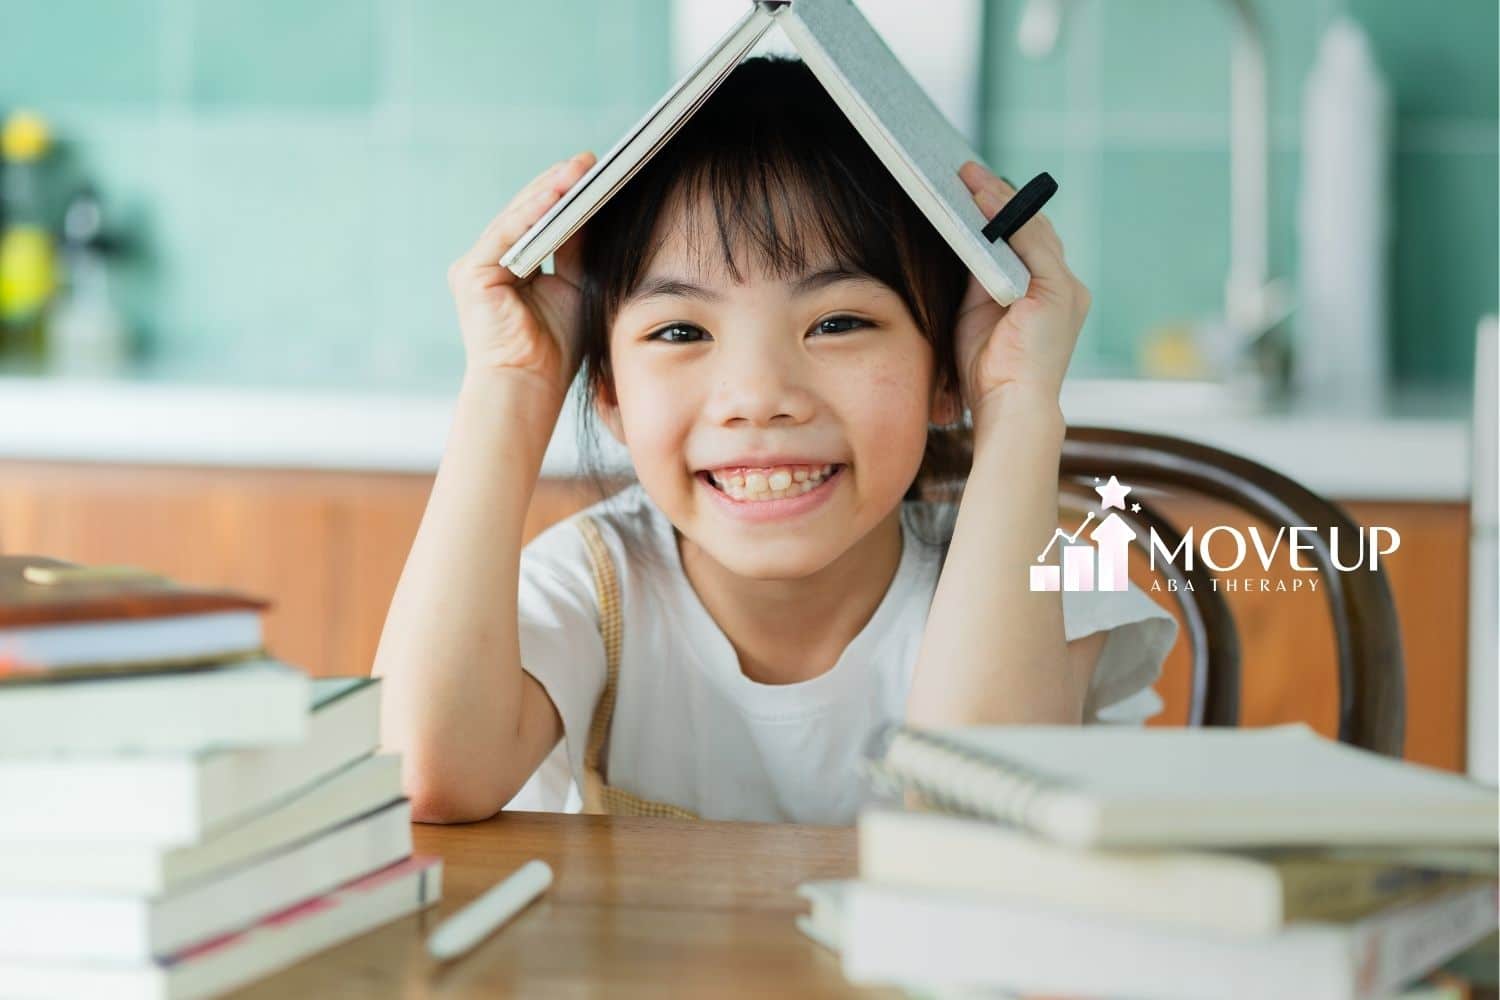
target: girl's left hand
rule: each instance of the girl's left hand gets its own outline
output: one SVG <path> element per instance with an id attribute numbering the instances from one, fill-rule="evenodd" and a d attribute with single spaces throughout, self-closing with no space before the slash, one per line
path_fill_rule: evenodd
<path id="1" fill-rule="evenodd" d="M 982 410 L 994 409 L 1001 398 L 1015 397 L 1056 407 L 1061 384 L 1091 301 L 1090 292 L 1066 266 L 1062 244 L 1047 217 L 1039 212 L 1007 241 L 1032 273 L 1026 296 L 1005 307 L 996 302 L 972 274 L 960 309 L 955 332 L 962 401 L 979 425 Z M 1013 187 L 978 163 L 968 160 L 958 172 L 986 218 L 991 218 L 1015 193 Z"/>

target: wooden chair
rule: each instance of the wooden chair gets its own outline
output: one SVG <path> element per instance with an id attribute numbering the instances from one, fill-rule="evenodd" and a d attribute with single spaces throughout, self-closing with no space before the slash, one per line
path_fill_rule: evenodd
<path id="1" fill-rule="evenodd" d="M 1318 529 L 1310 556 L 1319 571 L 1333 620 L 1338 672 L 1338 739 L 1396 757 L 1402 753 L 1405 709 L 1404 673 L 1399 627 L 1391 592 L 1383 571 L 1340 572 L 1334 567 L 1330 528 L 1338 527 L 1339 562 L 1353 566 L 1359 554 L 1358 525 L 1341 508 L 1269 468 L 1228 452 L 1169 436 L 1097 427 L 1068 427 L 1060 467 L 1063 503 L 1093 510 L 1097 505 L 1093 478 L 1114 475 L 1130 485 L 1159 490 L 1185 490 L 1234 505 L 1272 525 L 1307 525 Z M 1161 559 L 1157 569 L 1178 582 L 1176 593 L 1192 651 L 1189 725 L 1234 726 L 1239 718 L 1240 645 L 1225 597 L 1211 586 L 1212 574 L 1197 560 L 1190 572 Z M 1132 495 L 1142 510 L 1118 512 L 1136 532 L 1141 546 L 1148 546 L 1152 528 L 1171 552 L 1181 541 L 1181 534 L 1145 500 Z"/>

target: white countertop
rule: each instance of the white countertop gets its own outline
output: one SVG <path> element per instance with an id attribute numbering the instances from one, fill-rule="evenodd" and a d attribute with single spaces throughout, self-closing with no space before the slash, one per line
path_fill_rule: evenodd
<path id="1" fill-rule="evenodd" d="M 428 472 L 436 469 L 452 414 L 453 391 L 233 387 L 148 380 L 99 380 L 14 375 L 0 377 L 0 458 L 129 463 Z M 1215 387 L 1081 379 L 1069 382 L 1063 396 L 1064 413 L 1071 425 L 1100 425 L 1172 434 L 1228 450 L 1268 465 L 1324 495 L 1342 499 L 1468 500 L 1471 422 L 1467 397 L 1444 396 L 1397 400 L 1383 412 L 1361 417 L 1283 408 L 1262 413 L 1231 402 Z M 544 461 L 543 474 L 561 476 L 578 471 L 574 406 L 570 401 Z M 612 440 L 601 453 L 607 466 L 619 467 L 625 458 Z"/>

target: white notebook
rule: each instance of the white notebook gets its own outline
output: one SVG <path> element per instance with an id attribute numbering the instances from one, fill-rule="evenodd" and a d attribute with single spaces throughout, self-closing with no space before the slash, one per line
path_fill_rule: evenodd
<path id="1" fill-rule="evenodd" d="M 987 221 L 957 173 L 963 161 L 981 159 L 933 103 L 849 0 L 760 0 L 749 5 L 746 14 L 499 260 L 520 278 L 529 275 L 647 162 L 701 105 L 768 29 L 779 25 L 800 56 L 894 178 L 990 294 L 1003 305 L 1023 296 L 1031 276 L 1004 240 L 991 243 L 980 233 Z"/>
<path id="2" fill-rule="evenodd" d="M 0 891 L 0 958 L 19 961 L 144 962 L 165 958 L 239 930 L 409 857 L 412 849 L 410 806 L 404 799 L 236 868 L 217 872 L 173 892 L 153 897 L 107 893 L 77 892 Z"/>
<path id="3" fill-rule="evenodd" d="M 87 754 L 0 758 L 0 850 L 8 850 L 15 841 L 53 840 L 60 843 L 108 842 L 162 847 L 198 843 L 312 788 L 355 761 L 375 751 L 379 737 L 379 682 L 378 678 L 320 678 L 312 681 L 306 736 L 290 745 L 125 755 Z"/>
<path id="4" fill-rule="evenodd" d="M 897 730 L 875 772 L 896 785 L 914 789 L 941 808 L 1014 824 L 1056 841 L 1077 846 L 1496 845 L 1500 806 L 1495 789 L 1461 776 L 1375 754 L 1323 738 L 1302 724 L 1258 729 L 1131 729 L 1115 727 L 1010 726 L 931 731 Z"/>
<path id="5" fill-rule="evenodd" d="M 374 754 L 359 760 L 327 777 L 308 792 L 288 799 L 195 844 L 168 846 L 106 839 L 78 840 L 54 838 L 0 841 L 0 896 L 11 891 L 94 893 L 155 897 L 178 891 L 209 876 L 246 865 L 402 798 L 398 754 Z"/>
<path id="6" fill-rule="evenodd" d="M 923 992 L 1009 990 L 1025 996 L 1149 997 L 1158 1000 L 1261 1000 L 1265 998 L 1316 998 L 1320 1000 L 1388 1000 L 1392 993 L 1492 932 L 1496 926 L 1496 890 L 1494 884 L 1456 889 L 1346 923 L 1309 922 L 1264 936 L 1231 935 L 1160 927 L 1129 920 L 1105 919 L 1064 909 L 989 900 L 955 893 L 935 893 L 855 882 L 845 889 L 841 924 L 843 971 L 856 984 L 921 984 Z"/>
<path id="7" fill-rule="evenodd" d="M 177 753 L 221 747 L 247 747 L 292 744 L 306 736 L 310 680 L 301 671 L 272 659 L 254 659 L 183 671 L 101 677 L 42 683 L 16 683 L 0 686 L 0 755 Z"/>
<path id="8" fill-rule="evenodd" d="M 417 856 L 342 886 L 312 902 L 268 917 L 253 927 L 159 962 L 108 963 L 0 961 L 0 980 L 9 995 L 66 1000 L 82 997 L 106 997 L 112 1000 L 189 1000 L 220 996 L 233 989 L 287 967 L 303 959 L 438 902 L 442 894 L 442 863 L 438 858 Z M 352 980 L 342 993 L 361 995 L 362 980 Z M 392 933 L 395 940 L 416 936 L 419 926 Z"/>

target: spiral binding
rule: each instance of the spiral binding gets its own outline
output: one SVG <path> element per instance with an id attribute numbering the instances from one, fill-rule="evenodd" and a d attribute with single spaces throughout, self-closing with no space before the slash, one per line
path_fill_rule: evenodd
<path id="1" fill-rule="evenodd" d="M 1037 830 L 1043 825 L 1042 811 L 1048 803 L 1048 793 L 1058 788 L 1056 779 L 1033 769 L 962 744 L 934 732 L 895 726 L 878 738 L 884 745 L 884 753 L 872 753 L 867 762 L 868 774 L 876 787 L 889 792 L 903 789 L 917 792 L 927 802 L 940 809 Z"/>

